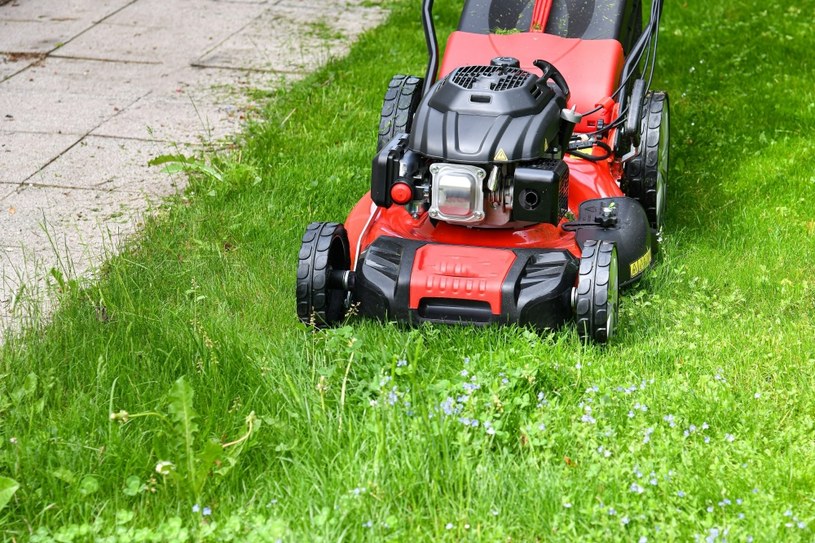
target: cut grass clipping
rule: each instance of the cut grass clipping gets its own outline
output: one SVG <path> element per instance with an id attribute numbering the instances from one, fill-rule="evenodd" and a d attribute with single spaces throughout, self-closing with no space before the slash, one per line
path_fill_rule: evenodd
<path id="1" fill-rule="evenodd" d="M 245 541 L 479 541 L 690 541 L 811 541 L 815 536 L 815 417 L 815 278 L 815 169 L 815 95 L 811 29 L 815 2 L 720 2 L 666 3 L 655 87 L 669 91 L 672 102 L 672 165 L 663 259 L 644 282 L 623 294 L 620 335 L 609 349 L 581 346 L 573 327 L 542 335 L 524 329 L 423 326 L 413 330 L 353 319 L 340 328 L 312 333 L 296 322 L 294 298 L 295 264 L 302 231 L 311 220 L 341 220 L 367 188 L 382 95 L 392 73 L 423 73 L 424 50 L 416 2 L 395 2 L 390 22 L 363 38 L 348 56 L 275 97 L 232 154 L 204 157 L 220 178 L 198 168 L 187 195 L 171 203 L 124 253 L 109 260 L 98 283 L 82 288 L 68 281 L 53 322 L 6 342 L 0 368 L 0 526 L 4 539 L 20 541 L 240 540 Z M 454 26 L 459 6 L 439 1 L 438 24 L 443 33 Z"/>

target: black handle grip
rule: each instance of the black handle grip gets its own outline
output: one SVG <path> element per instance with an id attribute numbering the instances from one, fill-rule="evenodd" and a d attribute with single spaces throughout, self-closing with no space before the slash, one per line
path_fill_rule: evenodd
<path id="1" fill-rule="evenodd" d="M 533 65 L 542 71 L 542 75 L 540 81 L 544 83 L 550 79 L 552 80 L 561 91 L 565 99 L 568 100 L 570 95 L 570 91 L 567 82 L 559 70 L 552 64 L 547 61 L 540 59 L 533 61 Z"/>

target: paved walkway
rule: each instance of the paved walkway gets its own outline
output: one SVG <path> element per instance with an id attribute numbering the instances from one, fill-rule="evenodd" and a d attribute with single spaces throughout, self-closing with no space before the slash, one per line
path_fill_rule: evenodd
<path id="1" fill-rule="evenodd" d="M 385 11 L 369 0 L 4 0 L 0 0 L 0 329 L 26 315 L 26 292 L 42 292 L 52 267 L 67 275 L 83 275 L 138 225 L 139 217 L 150 204 L 182 188 L 183 176 L 171 178 L 146 164 L 150 158 L 166 153 L 191 152 L 203 145 L 214 145 L 238 131 L 251 104 L 244 90 L 276 88 L 348 49 L 349 43 L 363 31 L 383 20 Z"/>

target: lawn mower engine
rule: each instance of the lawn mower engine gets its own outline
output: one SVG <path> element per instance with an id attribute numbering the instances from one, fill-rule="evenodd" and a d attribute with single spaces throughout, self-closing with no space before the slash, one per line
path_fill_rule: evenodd
<path id="1" fill-rule="evenodd" d="M 577 118 L 565 108 L 568 90 L 564 80 L 552 65 L 543 61 L 535 63 L 546 75 L 540 77 L 520 69 L 518 59 L 497 57 L 489 66 L 469 66 L 458 68 L 439 82 L 417 108 L 411 134 L 395 138 L 380 151 L 373 164 L 371 198 L 376 205 L 387 208 L 394 204 L 403 205 L 415 219 L 427 212 L 432 221 L 478 228 L 519 228 L 538 223 L 558 224 L 567 211 L 569 169 L 562 159 Z"/>

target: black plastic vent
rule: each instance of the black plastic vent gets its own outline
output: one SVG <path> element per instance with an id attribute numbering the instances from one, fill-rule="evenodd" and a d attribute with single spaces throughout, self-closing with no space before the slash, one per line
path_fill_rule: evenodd
<path id="1" fill-rule="evenodd" d="M 519 68 L 492 66 L 468 66 L 457 69 L 452 78 L 452 82 L 466 89 L 489 90 L 499 92 L 515 89 L 523 86 L 531 74 Z"/>
<path id="2" fill-rule="evenodd" d="M 388 239 L 384 239 L 381 243 L 370 245 L 365 255 L 365 265 L 381 273 L 394 282 L 398 281 L 400 268 L 402 259 L 402 253 L 403 247 L 395 243 Z"/>

